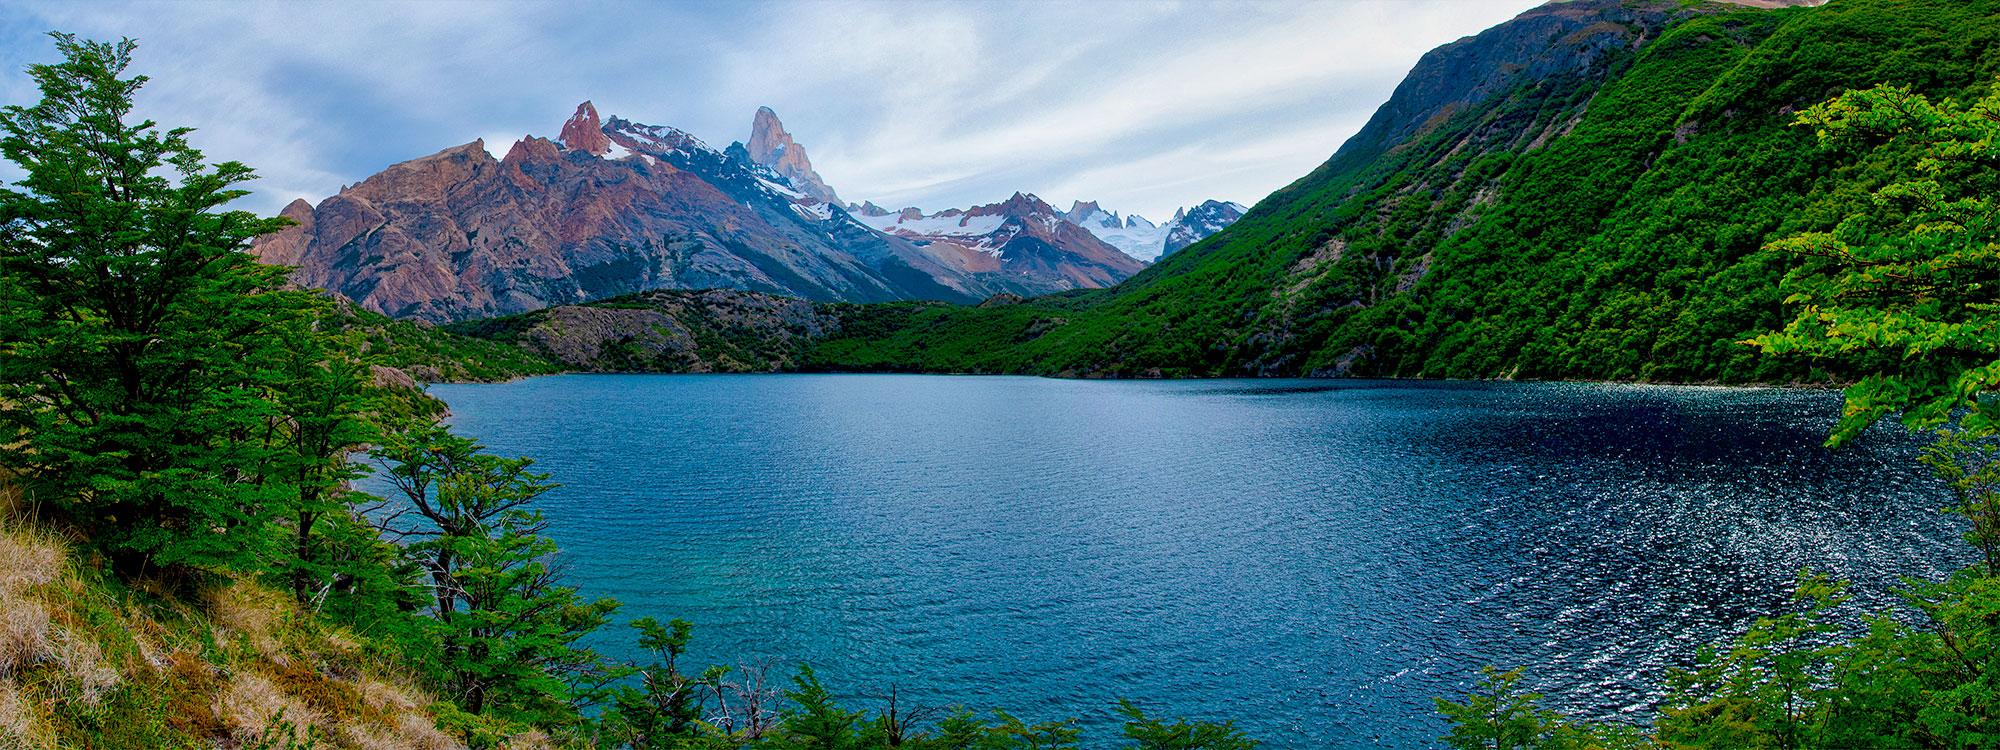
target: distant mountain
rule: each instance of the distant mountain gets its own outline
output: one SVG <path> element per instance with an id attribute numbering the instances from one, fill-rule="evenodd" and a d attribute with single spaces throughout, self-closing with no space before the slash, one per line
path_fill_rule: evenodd
<path id="1" fill-rule="evenodd" d="M 1221 231 L 1242 217 L 1249 210 L 1237 203 L 1208 200 L 1191 210 L 1185 209 L 1177 212 L 1174 218 L 1167 226 L 1160 257 L 1173 253 Z"/>
<path id="2" fill-rule="evenodd" d="M 496 160 L 479 140 L 396 165 L 314 205 L 297 200 L 282 212 L 299 225 L 262 239 L 253 250 L 268 262 L 299 267 L 293 278 L 301 284 L 328 289 L 382 314 L 440 322 L 501 315 L 655 289 L 732 288 L 815 300 L 861 302 L 918 299 L 970 302 L 1005 293 L 1021 294 L 1109 286 L 1143 266 L 1100 243 L 1029 228 L 1033 211 L 1020 210 L 1011 235 L 985 249 L 880 231 L 850 215 L 770 109 L 758 110 L 749 142 L 717 150 L 687 132 L 613 117 L 601 122 L 596 108 L 585 101 L 562 127 L 560 141 L 526 136 Z"/>
<path id="3" fill-rule="evenodd" d="M 1060 212 L 1036 196 L 1017 192 L 1006 201 L 961 210 L 951 209 L 926 215 L 914 207 L 891 213 L 870 203 L 852 207 L 856 220 L 890 236 L 907 239 L 931 251 L 934 257 L 955 259 L 963 269 L 985 272 L 1001 271 L 1022 276 L 1028 294 L 1110 286 L 1145 267 L 1143 262 L 1107 243 L 1087 229 L 1064 220 Z"/>
<path id="4" fill-rule="evenodd" d="M 1058 214 L 1064 220 L 1087 229 L 1100 239 L 1137 259 L 1151 261 L 1214 234 L 1240 218 L 1247 209 L 1238 204 L 1209 200 L 1192 210 L 1181 209 L 1168 224 L 1158 225 L 1140 215 L 1128 215 L 1121 220 L 1117 212 L 1103 210 L 1096 201 L 1074 201 L 1070 210 Z"/>

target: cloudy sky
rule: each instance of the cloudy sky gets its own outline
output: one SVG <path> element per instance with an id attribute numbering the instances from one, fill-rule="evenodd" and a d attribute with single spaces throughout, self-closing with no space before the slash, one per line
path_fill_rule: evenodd
<path id="1" fill-rule="evenodd" d="M 169 125 L 191 125 L 212 160 L 244 160 L 264 175 L 247 207 L 272 212 L 296 196 L 316 201 L 391 164 L 482 137 L 498 153 L 527 133 L 553 138 L 578 101 L 593 100 L 602 114 L 683 128 L 717 146 L 746 139 L 755 107 L 771 106 L 807 150 L 820 174 L 846 198 L 929 210 L 991 202 L 1022 189 L 1064 206 L 1072 199 L 1097 199 L 1107 208 L 1165 219 L 1177 207 L 1214 197 L 1249 204 L 1312 169 L 1358 128 L 1424 51 L 1507 19 L 1539 0 L 1321 0 L 1317 2 L 986 2 L 550 3 L 117 3 L 73 1 L 0 5 L 0 99 L 15 104 L 35 98 L 21 67 L 53 58 L 46 30 L 140 40 L 138 69 L 154 78 L 141 100 L 142 113 Z"/>

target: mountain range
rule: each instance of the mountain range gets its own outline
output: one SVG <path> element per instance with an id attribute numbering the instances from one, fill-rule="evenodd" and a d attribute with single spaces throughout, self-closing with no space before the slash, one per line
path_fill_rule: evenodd
<path id="1" fill-rule="evenodd" d="M 296 283 L 327 289 L 368 309 L 395 317 L 443 322 L 503 315 L 657 289 L 726 288 L 822 301 L 936 300 L 970 304 L 999 294 L 1027 296 L 1112 286 L 1142 269 L 1159 247 L 1120 249 L 1032 195 L 1020 193 L 998 203 L 925 215 L 913 208 L 891 214 L 870 204 L 845 206 L 771 108 L 758 109 L 748 139 L 718 150 L 685 131 L 600 115 L 585 101 L 562 126 L 556 140 L 526 136 L 496 160 L 480 140 L 392 166 L 314 205 L 297 199 L 281 212 L 297 224 L 260 240 L 253 250 L 269 263 L 296 266 Z M 1212 222 L 1161 227 L 1160 247 L 1178 237 L 1214 232 L 1221 224 Z"/>
<path id="2" fill-rule="evenodd" d="M 1793 123 L 1798 112 L 1848 90 L 1891 83 L 1934 98 L 1978 99 L 1992 84 L 2000 38 L 2000 2 L 1928 0 L 1681 2 L 1677 0 L 1574 0 L 1549 3 L 1426 54 L 1361 129 L 1315 170 L 1266 197 L 1227 229 L 1168 255 L 1116 287 L 978 308 L 898 305 L 857 307 L 807 358 L 809 369 L 1019 373 L 1071 376 L 1369 376 L 1755 382 L 1839 379 L 1807 362 L 1762 356 L 1740 342 L 1789 321 L 1780 281 L 1802 261 L 1764 248 L 1773 239 L 1832 228 L 1892 175 L 1911 173 L 1906 151 L 1823 144 Z"/>

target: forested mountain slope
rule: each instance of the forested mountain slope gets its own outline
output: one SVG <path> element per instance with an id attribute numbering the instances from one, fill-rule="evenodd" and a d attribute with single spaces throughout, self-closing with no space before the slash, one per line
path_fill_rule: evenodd
<path id="1" fill-rule="evenodd" d="M 1759 248 L 1770 238 L 1826 227 L 1868 197 L 1904 153 L 1873 154 L 1858 162 L 1791 125 L 1795 112 L 1851 88 L 1896 83 L 1936 98 L 1977 96 L 1996 75 L 2000 4 L 1991 0 L 1837 0 L 1825 6 L 1761 9 L 1729 4 L 1582 0 L 1543 7 L 1427 54 L 1365 128 L 1320 168 L 1261 202 L 1231 228 L 1167 258 L 1116 288 L 979 308 L 894 304 L 850 310 L 840 334 L 818 346 L 808 366 L 827 369 L 1017 372 L 1090 376 L 1364 375 L 1749 381 L 1809 378 L 1798 366 L 1759 358 L 1735 342 L 1784 323 L 1777 281 L 1795 260 Z"/>

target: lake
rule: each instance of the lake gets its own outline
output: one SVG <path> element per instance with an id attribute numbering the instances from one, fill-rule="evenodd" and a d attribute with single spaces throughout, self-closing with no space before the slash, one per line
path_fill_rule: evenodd
<path id="1" fill-rule="evenodd" d="M 590 596 L 615 596 L 626 605 L 596 645 L 617 657 L 637 657 L 625 620 L 645 615 L 695 622 L 694 663 L 769 663 L 777 680 L 809 661 L 836 691 L 863 700 L 895 686 L 905 701 L 1004 709 L 1031 721 L 1079 716 L 1092 748 L 1115 740 L 1114 699 L 1128 698 L 1155 713 L 1235 719 L 1268 747 L 1425 746 L 1442 731 L 1430 698 L 1466 689 L 1482 665 L 1531 665 L 1530 684 L 1563 705 L 1601 715 L 1640 714 L 1668 667 L 1690 663 L 1695 649 L 1784 608 L 1796 572 L 1807 567 L 1856 580 L 1861 606 L 1881 606 L 1898 575 L 1936 576 L 1969 560 L 1939 486 L 1913 459 L 1914 444 L 1890 427 L 1838 452 L 1818 447 L 1840 406 L 1834 391 L 1609 385 L 1352 381 L 1079 381 L 1030 378 L 868 375 L 576 376 L 432 388 L 453 410 L 456 428 L 502 454 L 531 456 L 562 485 L 542 502 L 572 581 Z"/>

